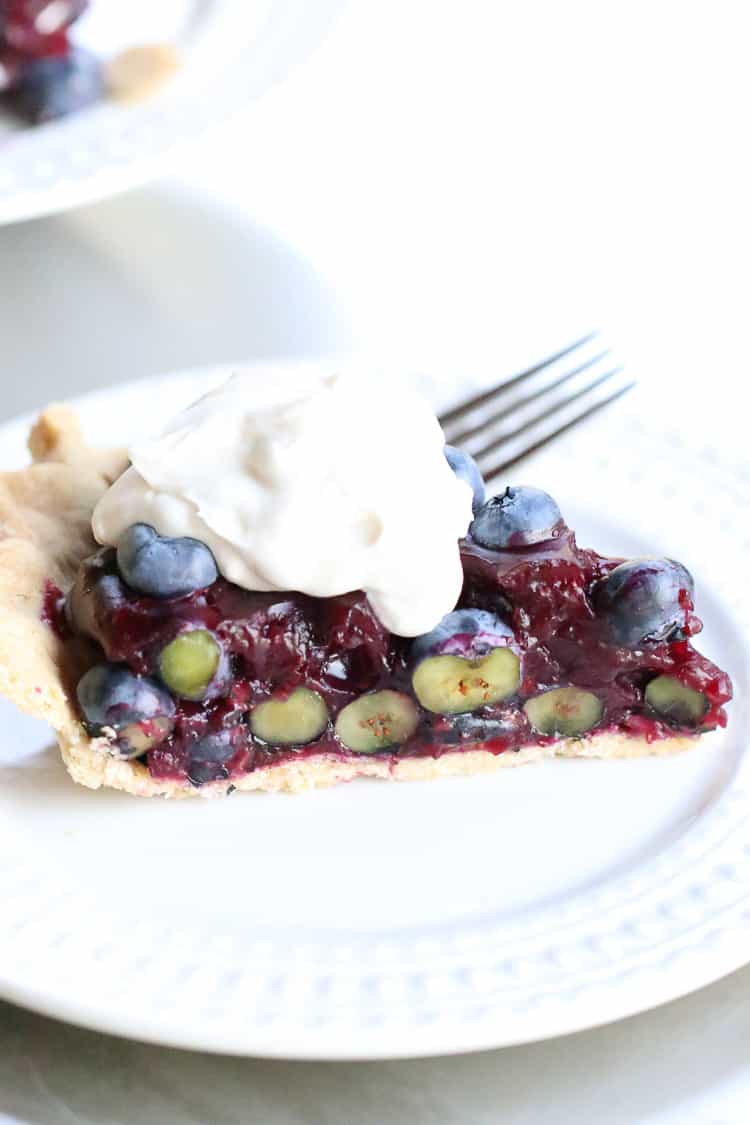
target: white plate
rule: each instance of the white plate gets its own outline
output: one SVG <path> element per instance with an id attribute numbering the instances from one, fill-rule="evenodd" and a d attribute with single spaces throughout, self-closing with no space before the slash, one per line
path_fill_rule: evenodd
<path id="1" fill-rule="evenodd" d="M 0 223 L 32 218 L 96 200 L 135 186 L 166 170 L 182 153 L 187 145 L 200 141 L 210 128 L 228 121 L 277 80 L 322 37 L 340 0 L 317 0 L 313 6 L 301 0 L 156 0 L 95 0 L 90 10 L 74 28 L 74 39 L 105 57 L 130 44 L 172 41 L 181 51 L 182 65 L 179 74 L 161 92 L 141 104 L 127 105 L 105 102 L 61 121 L 34 127 L 20 126 L 0 108 Z M 240 132 L 237 145 L 245 143 Z"/>
<path id="2" fill-rule="evenodd" d="M 582 542 L 626 554 L 662 550 L 686 559 L 694 567 L 706 629 L 701 646 L 733 672 L 737 693 L 728 732 L 707 736 L 699 748 L 672 760 L 548 763 L 490 777 L 397 785 L 360 782 L 304 797 L 237 795 L 225 801 L 164 803 L 78 789 L 68 780 L 44 726 L 1 708 L 0 766 L 0 995 L 80 1024 L 161 1043 L 234 1053 L 306 1058 L 374 1058 L 463 1051 L 539 1039 L 615 1019 L 689 992 L 746 962 L 750 948 L 750 826 L 746 737 L 750 602 L 746 588 L 747 535 L 735 517 L 748 483 L 662 434 L 653 439 L 636 423 L 637 401 L 536 460 L 523 477 L 553 488 Z M 171 413 L 217 375 L 191 374 L 98 393 L 79 403 L 89 435 L 127 436 Z M 4 465 L 21 461 L 25 425 L 16 422 L 0 429 Z"/>

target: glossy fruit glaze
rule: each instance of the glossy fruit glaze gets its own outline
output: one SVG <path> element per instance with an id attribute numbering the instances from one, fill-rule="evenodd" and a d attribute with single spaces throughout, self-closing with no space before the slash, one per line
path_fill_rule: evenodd
<path id="1" fill-rule="evenodd" d="M 41 620 L 48 625 L 59 639 L 64 640 L 72 635 L 72 630 L 65 615 L 65 596 L 60 588 L 48 578 L 44 584 L 42 598 Z"/>
<path id="2" fill-rule="evenodd" d="M 411 694 L 410 642 L 385 631 L 361 591 L 325 600 L 294 593 L 252 593 L 220 579 L 204 590 L 174 600 L 139 596 L 119 580 L 114 553 L 104 551 L 84 565 L 78 582 L 80 607 L 74 618 L 87 617 L 86 632 L 97 637 L 108 661 L 124 662 L 137 674 L 154 675 L 159 651 L 187 626 L 211 630 L 229 657 L 230 679 L 225 695 L 208 702 L 179 701 L 173 736 L 147 754 L 148 768 L 154 777 L 202 782 L 232 778 L 288 759 L 324 753 L 347 758 L 357 757 L 337 740 L 332 724 L 342 708 L 362 693 L 387 688 Z M 675 639 L 628 648 L 612 643 L 592 604 L 593 587 L 621 562 L 578 547 L 573 532 L 562 525 L 551 542 L 493 552 L 467 539 L 460 544 L 465 580 L 459 606 L 490 610 L 510 624 L 521 660 L 521 682 L 516 696 L 468 715 L 438 715 L 420 709 L 417 731 L 405 744 L 378 753 L 390 760 L 480 747 L 496 754 L 554 740 L 532 731 L 522 705 L 527 698 L 554 686 L 571 685 L 594 692 L 603 704 L 602 718 L 592 733 L 613 729 L 648 741 L 697 730 L 657 718 L 644 703 L 644 687 L 658 674 L 670 674 L 706 696 L 701 732 L 726 724 L 724 705 L 732 696 L 730 677 L 692 647 L 691 639 L 701 628 L 688 590 L 680 591 L 681 622 Z M 267 746 L 251 735 L 247 718 L 254 707 L 271 696 L 283 699 L 301 685 L 320 693 L 328 706 L 331 722 L 318 740 L 301 748 Z M 59 593 L 50 587 L 45 599 L 45 619 L 59 623 Z M 89 593 L 106 576 L 107 596 L 94 603 Z M 213 747 L 195 761 L 195 746 Z"/>
<path id="3" fill-rule="evenodd" d="M 462 551 L 465 580 L 462 602 L 484 608 L 492 605 L 493 596 L 506 606 L 514 631 L 525 652 L 522 694 L 531 694 L 538 688 L 566 682 L 595 692 L 605 705 L 605 724 L 653 737 L 668 735 L 674 729 L 638 713 L 643 706 L 644 684 L 656 674 L 677 675 L 682 682 L 705 695 L 709 705 L 701 729 L 726 725 L 724 705 L 733 695 L 728 675 L 694 649 L 690 639 L 703 628 L 687 589 L 680 592 L 680 604 L 684 614 L 677 639 L 628 647 L 611 643 L 605 621 L 595 613 L 590 596 L 596 583 L 624 560 L 603 557 L 577 546 L 573 532 L 567 529 L 553 542 L 514 551 L 490 552 L 473 543 L 465 542 Z"/>

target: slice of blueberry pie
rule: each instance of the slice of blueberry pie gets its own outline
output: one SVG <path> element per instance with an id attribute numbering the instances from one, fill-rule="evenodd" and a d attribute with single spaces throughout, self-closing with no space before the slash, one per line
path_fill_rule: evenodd
<path id="1" fill-rule="evenodd" d="M 296 373 L 273 381 L 240 374 L 178 416 L 160 437 L 119 454 L 87 449 L 71 412 L 56 406 L 43 414 L 31 434 L 32 467 L 0 477 L 0 689 L 24 709 L 52 723 L 72 778 L 89 787 L 111 786 L 139 795 L 218 795 L 238 789 L 298 790 L 364 776 L 404 780 L 478 772 L 555 756 L 630 757 L 679 751 L 727 721 L 724 706 L 732 696 L 730 677 L 692 647 L 701 625 L 693 610 L 693 581 L 685 566 L 668 558 L 611 559 L 578 546 L 552 497 L 533 487 L 507 487 L 489 499 L 472 459 L 443 445 L 441 429 L 423 401 L 402 389 L 390 397 L 372 380 Z"/>

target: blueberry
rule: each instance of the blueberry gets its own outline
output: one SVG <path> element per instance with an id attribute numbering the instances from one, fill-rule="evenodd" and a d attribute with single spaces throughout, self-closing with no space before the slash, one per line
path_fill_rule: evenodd
<path id="1" fill-rule="evenodd" d="M 668 675 L 660 675 L 651 680 L 645 691 L 645 702 L 662 717 L 669 721 L 686 726 L 696 726 L 709 708 L 709 701 L 703 693 L 684 684 L 676 678 Z"/>
<path id="2" fill-rule="evenodd" d="M 478 743 L 515 737 L 519 729 L 517 711 L 511 716 L 505 714 L 497 715 L 485 715 L 474 712 L 463 712 L 442 719 L 431 732 L 430 737 L 434 742 L 455 745 L 463 742 Z"/>
<path id="3" fill-rule="evenodd" d="M 527 486 L 507 487 L 505 492 L 493 497 L 484 504 L 470 526 L 469 534 L 479 545 L 492 550 L 530 546 L 555 538 L 561 532 L 562 516 L 554 499 L 542 490 Z"/>
<path id="4" fill-rule="evenodd" d="M 526 701 L 524 710 L 534 730 L 546 736 L 576 737 L 582 735 L 600 722 L 603 714 L 603 705 L 597 696 L 593 693 L 570 686 L 566 686 L 546 691 Z"/>
<path id="5" fill-rule="evenodd" d="M 111 630 L 112 615 L 128 604 L 128 592 L 116 571 L 115 551 L 104 548 L 82 563 L 66 601 L 66 614 L 69 624 L 75 632 L 98 641 L 106 651 Z"/>
<path id="6" fill-rule="evenodd" d="M 103 87 L 100 64 L 94 56 L 79 48 L 74 48 L 67 55 L 35 58 L 24 69 L 19 82 L 12 94 L 10 104 L 17 113 L 32 124 L 47 122 L 76 112 L 98 101 L 102 94 Z"/>
<path id="7" fill-rule="evenodd" d="M 450 654 L 465 656 L 481 656 L 494 647 L 507 646 L 514 638 L 513 630 L 499 617 L 485 609 L 459 609 L 445 615 L 431 632 L 415 638 L 410 647 L 410 661 L 415 665 L 427 656 Z"/>
<path id="8" fill-rule="evenodd" d="M 274 746 L 302 746 L 319 738 L 328 724 L 328 709 L 319 692 L 300 686 L 285 698 L 270 698 L 255 707 L 250 718 L 250 724 L 253 735 L 264 743 Z"/>
<path id="9" fill-rule="evenodd" d="M 227 763 L 237 751 L 243 731 L 242 726 L 217 730 L 209 733 L 189 744 L 190 761 L 188 768 L 188 775 L 193 784 L 199 785 L 209 781 L 222 779 L 228 776 Z"/>
<path id="10" fill-rule="evenodd" d="M 138 756 L 165 739 L 171 732 L 174 726 L 175 705 L 168 693 L 154 680 L 136 675 L 124 664 L 100 664 L 91 668 L 78 683 L 77 696 L 88 732 L 93 736 L 101 735 L 105 728 L 111 728 L 117 735 L 115 746 L 120 756 L 127 758 Z"/>
<path id="11" fill-rule="evenodd" d="M 685 595 L 691 599 L 694 587 L 693 579 L 685 567 L 672 559 L 651 559 L 645 558 L 622 562 L 594 587 L 592 599 L 596 613 L 603 621 L 610 637 L 614 642 L 626 646 L 636 646 L 645 641 L 662 641 L 676 636 L 689 608 L 684 604 Z"/>
<path id="12" fill-rule="evenodd" d="M 178 697 L 198 701 L 222 694 L 228 687 L 228 664 L 221 646 L 211 632 L 203 629 L 195 629 L 180 633 L 161 652 L 158 661 L 159 672 L 162 679 L 171 692 Z"/>
<path id="13" fill-rule="evenodd" d="M 453 714 L 471 711 L 506 700 L 517 692 L 520 682 L 520 657 L 508 645 L 491 648 L 484 656 L 467 657 L 445 653 L 427 657 L 419 662 L 412 675 L 412 688 L 420 703 L 425 709 L 438 714 Z"/>
<path id="14" fill-rule="evenodd" d="M 346 748 L 356 753 L 374 753 L 406 742 L 415 732 L 418 722 L 417 706 L 407 694 L 391 690 L 382 690 L 360 696 L 341 710 L 335 723 L 335 733 Z"/>
<path id="15" fill-rule="evenodd" d="M 415 639 L 410 647 L 410 659 L 413 667 L 412 687 L 419 701 L 426 710 L 442 714 L 466 712 L 506 699 L 517 691 L 520 678 L 520 657 L 513 647 L 514 635 L 512 629 L 500 618 L 486 610 L 460 609 L 447 614 L 433 631 Z"/>
<path id="16" fill-rule="evenodd" d="M 444 453 L 448 463 L 458 479 L 465 481 L 471 488 L 473 494 L 472 509 L 475 516 L 485 501 L 486 489 L 484 480 L 477 464 L 472 456 L 456 447 L 446 443 Z"/>
<path id="17" fill-rule="evenodd" d="M 209 586 L 218 578 L 218 570 L 213 555 L 207 546 L 194 538 L 169 538 L 159 536 L 153 527 L 140 523 L 131 526 L 123 535 L 117 549 L 117 563 L 123 579 L 134 589 L 141 593 L 160 598 L 177 598 Z"/>

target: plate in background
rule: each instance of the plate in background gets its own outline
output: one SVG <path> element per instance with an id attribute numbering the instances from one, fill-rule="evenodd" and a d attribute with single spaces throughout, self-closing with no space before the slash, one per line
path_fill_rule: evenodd
<path id="1" fill-rule="evenodd" d="M 145 0 L 94 0 L 91 10 L 74 26 L 73 39 L 107 57 L 123 47 L 140 43 L 172 41 L 180 50 L 182 65 L 179 74 L 150 99 L 132 106 L 104 101 L 90 109 L 55 122 L 34 127 L 21 126 L 0 108 L 0 224 L 53 213 L 94 201 L 138 185 L 167 170 L 189 145 L 199 142 L 208 130 L 229 120 L 277 81 L 322 38 L 341 0 L 305 5 L 302 0 Z"/>
<path id="2" fill-rule="evenodd" d="M 745 963 L 750 945 L 750 771 L 746 760 L 750 601 L 744 586 L 745 534 L 734 517 L 744 484 L 720 462 L 640 425 L 636 398 L 524 466 L 524 480 L 551 486 L 581 541 L 623 555 L 661 551 L 685 558 L 697 574 L 699 609 L 707 624 L 701 645 L 730 669 L 738 692 L 728 731 L 706 737 L 698 748 L 673 759 L 624 762 L 558 761 L 493 776 L 391 786 L 364 781 L 304 796 L 238 795 L 227 801 L 166 803 L 77 788 L 69 781 L 45 727 L 4 706 L 0 710 L 0 887 L 5 913 L 0 935 L 0 995 L 72 1022 L 155 1042 L 231 1053 L 304 1058 L 377 1058 L 457 1052 L 545 1038 L 632 1014 L 697 988 Z M 223 375 L 203 372 L 157 379 L 92 394 L 78 403 L 89 438 L 116 441 L 141 432 L 144 401 L 154 426 Z M 21 462 L 26 422 L 0 427 L 3 465 Z M 438 407 L 451 397 L 449 385 L 427 384 Z"/>

